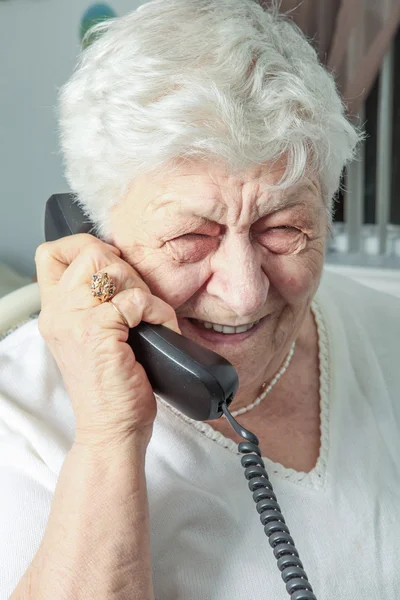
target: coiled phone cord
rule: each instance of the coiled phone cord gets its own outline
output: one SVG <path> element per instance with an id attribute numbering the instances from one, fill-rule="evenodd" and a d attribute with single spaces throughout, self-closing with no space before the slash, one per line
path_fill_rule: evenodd
<path id="1" fill-rule="evenodd" d="M 291 600 L 317 600 L 307 576 L 292 537 L 286 524 L 265 467 L 262 457 L 257 436 L 240 425 L 230 413 L 226 403 L 221 403 L 220 407 L 231 426 L 246 441 L 239 443 L 238 450 L 242 454 L 241 463 L 245 469 L 244 474 L 248 482 L 249 489 L 253 492 L 253 498 L 270 545 L 277 560 L 277 564 Z"/>

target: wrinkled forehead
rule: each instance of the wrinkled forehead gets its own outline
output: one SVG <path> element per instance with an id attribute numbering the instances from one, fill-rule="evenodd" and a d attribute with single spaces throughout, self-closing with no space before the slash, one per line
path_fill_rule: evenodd
<path id="1" fill-rule="evenodd" d="M 241 170 L 231 168 L 221 161 L 208 162 L 176 160 L 152 175 L 159 184 L 163 182 L 166 187 L 188 185 L 195 183 L 212 185 L 222 187 L 242 187 L 246 185 L 261 183 L 265 186 L 275 187 L 279 186 L 285 175 L 287 164 L 285 158 L 258 165 L 253 165 Z M 315 183 L 319 190 L 318 178 L 309 171 L 306 171 L 301 179 L 290 185 L 281 186 L 281 189 L 298 186 L 304 181 L 310 181 Z"/>
<path id="2" fill-rule="evenodd" d="M 222 165 L 217 163 L 213 165 L 207 164 L 184 163 L 176 165 L 170 170 L 161 171 L 148 178 L 145 193 L 139 195 L 143 198 L 142 208 L 147 212 L 155 212 L 167 206 L 186 212 L 192 208 L 200 206 L 213 208 L 213 212 L 223 211 L 234 208 L 235 204 L 248 211 L 255 210 L 259 215 L 298 205 L 320 207 L 322 204 L 320 188 L 317 178 L 308 173 L 293 185 L 279 186 L 285 173 L 285 166 L 278 163 L 255 166 L 240 172 L 232 172 Z"/>
<path id="3" fill-rule="evenodd" d="M 294 185 L 281 189 L 273 189 L 281 179 L 284 171 L 263 166 L 258 166 L 240 173 L 232 173 L 217 164 L 213 165 L 186 163 L 178 168 L 158 170 L 154 173 L 145 173 L 135 178 L 124 199 L 113 207 L 110 216 L 111 230 L 115 239 L 120 245 L 132 238 L 146 240 L 153 243 L 155 237 L 164 238 L 186 233 L 200 228 L 203 234 L 212 235 L 218 232 L 221 226 L 234 227 L 238 232 L 245 231 L 254 224 L 283 209 L 282 216 L 299 220 L 305 228 L 314 229 L 325 224 L 326 209 L 322 199 L 317 179 L 310 176 L 304 177 Z"/>

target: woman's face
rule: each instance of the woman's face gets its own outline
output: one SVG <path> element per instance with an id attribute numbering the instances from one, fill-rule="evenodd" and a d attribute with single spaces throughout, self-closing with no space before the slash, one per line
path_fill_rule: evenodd
<path id="1" fill-rule="evenodd" d="M 254 379 L 268 375 L 274 356 L 285 356 L 300 329 L 318 286 L 323 264 L 327 226 L 325 210 L 317 181 L 306 178 L 288 190 L 271 191 L 268 186 L 278 182 L 283 172 L 280 168 L 270 169 L 270 165 L 259 166 L 242 176 L 230 176 L 221 165 L 208 166 L 194 163 L 180 166 L 179 171 L 137 178 L 125 198 L 112 210 L 111 219 L 112 243 L 122 251 L 122 257 L 138 271 L 153 293 L 175 308 L 182 334 L 222 355 L 237 368 L 241 386 L 248 387 Z M 226 329 L 221 331 L 222 326 L 244 329 Z M 256 322 L 250 329 L 242 331 Z"/>

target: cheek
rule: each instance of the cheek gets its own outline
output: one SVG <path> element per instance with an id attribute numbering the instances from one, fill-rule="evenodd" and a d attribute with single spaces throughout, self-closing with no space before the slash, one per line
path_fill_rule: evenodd
<path id="1" fill-rule="evenodd" d="M 311 300 L 317 290 L 322 272 L 323 264 L 323 254 L 310 252 L 302 256 L 276 256 L 274 261 L 271 261 L 267 274 L 273 287 L 277 290 L 282 297 L 292 304 L 297 304 L 301 302 Z"/>
<path id="2" fill-rule="evenodd" d="M 176 310 L 185 303 L 200 290 L 209 276 L 205 268 L 198 265 L 182 265 L 178 266 L 165 261 L 152 266 L 151 270 L 148 265 L 141 265 L 140 268 L 136 267 L 143 279 L 150 289 L 152 293 L 166 302 Z"/>

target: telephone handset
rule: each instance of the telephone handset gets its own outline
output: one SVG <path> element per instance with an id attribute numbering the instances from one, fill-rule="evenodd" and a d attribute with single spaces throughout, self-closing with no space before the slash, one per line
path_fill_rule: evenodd
<path id="1" fill-rule="evenodd" d="M 144 368 L 154 391 L 167 402 L 192 419 L 203 421 L 217 419 L 224 415 L 235 431 L 246 440 L 237 446 L 242 455 L 241 462 L 261 520 L 291 600 L 317 600 L 304 569 L 266 472 L 257 436 L 240 425 L 231 414 L 228 408 L 238 388 L 238 376 L 232 364 L 218 354 L 163 326 L 141 322 L 137 327 L 130 329 L 127 342 L 132 348 L 138 361 Z M 71 194 L 54 194 L 47 200 L 45 214 L 45 240 L 52 241 L 72 234 L 92 232 L 93 225 L 83 213 Z"/>
<path id="2" fill-rule="evenodd" d="M 229 406 L 238 388 L 238 377 L 235 369 L 226 359 L 185 337 L 163 326 L 141 322 L 137 327 L 130 329 L 128 343 L 132 348 L 138 361 L 144 368 L 155 393 L 192 419 L 203 421 L 216 419 L 222 416 L 222 402 Z M 78 233 L 89 233 L 92 228 L 92 224 L 83 213 L 71 194 L 54 194 L 47 202 L 45 216 L 45 241 L 53 241 L 62 237 Z"/>

